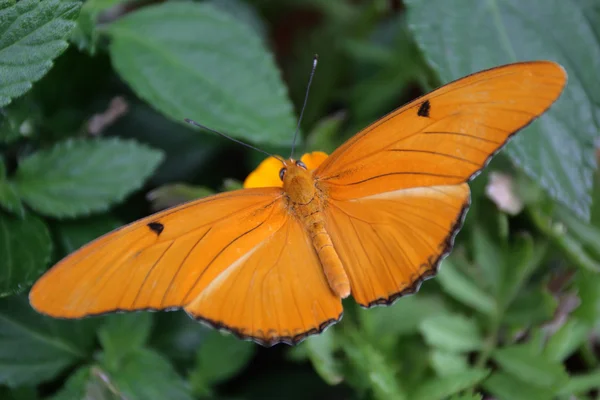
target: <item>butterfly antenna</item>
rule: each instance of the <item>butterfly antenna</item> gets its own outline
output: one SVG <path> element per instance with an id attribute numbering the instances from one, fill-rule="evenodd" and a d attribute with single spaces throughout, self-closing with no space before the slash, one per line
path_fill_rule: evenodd
<path id="1" fill-rule="evenodd" d="M 285 162 L 281 157 L 274 155 L 263 150 L 241 141 L 223 133 L 205 126 L 200 124 L 193 120 L 187 118 L 183 120 L 188 123 L 196 126 L 206 130 L 224 137 L 232 141 L 249 148 L 255 150 L 272 157 L 277 159 L 283 163 Z"/>
<path id="2" fill-rule="evenodd" d="M 293 158 L 297 136 L 299 132 L 300 127 L 304 112 L 306 106 L 311 85 L 318 61 L 318 54 L 315 54 L 313 60 L 313 64 L 308 83 L 305 95 L 304 101 L 298 121 L 296 130 L 294 134 L 291 153 L 290 158 Z"/>

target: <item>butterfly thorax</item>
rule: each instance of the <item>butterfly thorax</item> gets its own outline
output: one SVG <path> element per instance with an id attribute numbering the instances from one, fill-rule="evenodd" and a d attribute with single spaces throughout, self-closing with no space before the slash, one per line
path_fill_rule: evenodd
<path id="1" fill-rule="evenodd" d="M 324 273 L 331 289 L 335 294 L 343 298 L 347 297 L 350 293 L 350 287 L 349 280 L 331 240 L 326 228 L 323 210 L 324 200 L 322 192 L 316 188 L 312 173 L 306 169 L 304 165 L 293 160 L 287 160 L 282 171 L 283 188 L 288 198 L 289 212 L 302 223 L 311 241 L 323 268 Z"/>

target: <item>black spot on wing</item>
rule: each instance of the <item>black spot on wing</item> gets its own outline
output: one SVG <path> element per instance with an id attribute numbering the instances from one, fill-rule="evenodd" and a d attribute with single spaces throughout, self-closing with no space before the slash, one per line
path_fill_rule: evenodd
<path id="1" fill-rule="evenodd" d="M 417 112 L 418 116 L 425 117 L 429 117 L 430 113 L 430 109 L 431 107 L 430 102 L 431 101 L 427 100 L 422 103 L 421 104 Z"/>
<path id="2" fill-rule="evenodd" d="M 164 225 L 158 222 L 151 222 L 146 225 L 151 229 L 149 230 L 153 231 L 158 236 L 161 234 L 164 229 Z"/>

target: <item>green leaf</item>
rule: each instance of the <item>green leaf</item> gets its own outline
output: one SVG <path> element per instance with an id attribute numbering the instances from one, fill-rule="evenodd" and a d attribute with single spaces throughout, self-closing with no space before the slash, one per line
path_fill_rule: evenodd
<path id="1" fill-rule="evenodd" d="M 214 190 L 208 188 L 203 186 L 195 186 L 182 183 L 172 183 L 156 188 L 147 194 L 147 198 L 151 203 L 153 211 L 157 211 L 172 207 L 177 205 L 214 194 Z"/>
<path id="2" fill-rule="evenodd" d="M 89 217 L 75 220 L 61 221 L 55 226 L 56 238 L 62 250 L 61 255 L 65 256 L 80 248 L 84 245 L 101 236 L 123 225 L 120 221 L 108 214 Z"/>
<path id="3" fill-rule="evenodd" d="M 154 326 L 150 340 L 150 345 L 164 355 L 175 362 L 182 365 L 186 369 L 190 369 L 193 365 L 196 353 L 205 336 L 211 333 L 211 330 L 188 316 L 183 310 L 178 311 L 162 312 L 154 314 Z"/>
<path id="4" fill-rule="evenodd" d="M 600 274 L 580 269 L 577 273 L 575 282 L 580 300 L 580 304 L 578 308 L 574 310 L 572 315 L 580 319 L 584 322 L 591 325 L 596 323 L 600 318 Z"/>
<path id="5" fill-rule="evenodd" d="M 558 301 L 543 284 L 538 286 L 527 286 L 518 292 L 515 299 L 511 303 L 505 313 L 503 320 L 505 324 L 513 325 L 518 328 L 526 328 L 540 324 L 551 320 L 558 306 Z"/>
<path id="6" fill-rule="evenodd" d="M 430 354 L 430 364 L 438 376 L 446 376 L 467 370 L 469 368 L 469 364 L 466 355 L 437 349 L 433 349 Z"/>
<path id="7" fill-rule="evenodd" d="M 502 251 L 501 243 L 494 242 L 492 237 L 483 227 L 478 224 L 474 228 L 471 234 L 471 238 L 475 264 L 481 269 L 484 278 L 486 282 L 492 290 L 491 290 L 494 295 L 498 293 L 502 278 L 504 268 L 505 256 Z"/>
<path id="8" fill-rule="evenodd" d="M 205 338 L 197 352 L 196 359 L 196 365 L 194 369 L 190 374 L 189 379 L 195 393 L 199 395 L 209 395 L 211 386 L 219 383 L 231 378 L 240 372 L 248 363 L 254 355 L 256 348 L 256 344 L 240 340 L 231 335 L 226 335 L 216 331 L 211 331 Z"/>
<path id="9" fill-rule="evenodd" d="M 143 312 L 111 315 L 106 317 L 106 321 L 99 331 L 98 336 L 104 352 L 104 361 L 107 365 L 118 366 L 129 353 L 138 351 L 145 345 L 150 335 L 152 326 L 152 313 Z"/>
<path id="10" fill-rule="evenodd" d="M 552 361 L 558 362 L 562 362 L 580 347 L 586 340 L 591 330 L 591 326 L 575 317 L 571 317 L 552 336 L 548 341 L 544 350 L 545 357 Z"/>
<path id="11" fill-rule="evenodd" d="M 444 290 L 448 294 L 458 301 L 475 309 L 487 315 L 492 315 L 496 309 L 495 299 L 482 289 L 471 279 L 459 271 L 454 265 L 450 259 L 445 259 L 438 274 L 438 281 Z"/>
<path id="12" fill-rule="evenodd" d="M 420 326 L 420 330 L 428 344 L 440 349 L 455 352 L 466 352 L 481 349 L 482 341 L 478 327 L 474 321 L 461 315 L 451 315 L 447 314 L 431 317 L 423 321 Z"/>
<path id="13" fill-rule="evenodd" d="M 138 95 L 170 118 L 183 123 L 184 118 L 193 118 L 208 127 L 228 133 L 235 137 L 260 143 L 289 144 L 295 123 L 291 104 L 272 57 L 255 31 L 227 14 L 207 4 L 184 2 L 171 2 L 161 5 L 145 7 L 141 10 L 130 14 L 110 25 L 109 32 L 112 38 L 110 53 L 116 70 Z"/>
<path id="14" fill-rule="evenodd" d="M 158 353 L 148 349 L 140 349 L 126 355 L 118 367 L 106 365 L 107 379 L 119 396 L 119 399 L 125 398 L 131 400 L 163 399 L 176 400 L 193 400 L 187 383 L 175 371 L 170 363 Z"/>
<path id="15" fill-rule="evenodd" d="M 554 362 L 542 355 L 534 353 L 527 345 L 513 345 L 513 346 L 501 348 L 494 351 L 493 356 L 494 360 L 500 365 L 502 369 L 526 383 L 540 387 L 551 388 L 558 388 L 566 382 L 568 377 L 563 365 L 558 362 Z"/>
<path id="16" fill-rule="evenodd" d="M 483 398 L 484 397 L 480 394 L 462 394 L 460 395 L 454 395 L 448 400 L 482 400 Z"/>
<path id="17" fill-rule="evenodd" d="M 100 36 L 97 27 L 98 20 L 100 16 L 104 11 L 109 10 L 113 7 L 126 2 L 129 0 L 86 0 L 83 4 L 77 20 L 77 25 L 73 32 L 72 32 L 70 40 L 76 45 L 79 50 L 87 50 L 90 55 L 94 55 L 96 51 L 97 42 Z"/>
<path id="18" fill-rule="evenodd" d="M 342 370 L 342 365 L 339 359 L 336 358 L 334 354 L 338 347 L 334 330 L 331 328 L 319 335 L 313 336 L 307 339 L 302 346 L 306 351 L 311 362 L 314 368 L 321 378 L 330 385 L 335 385 L 341 382 L 344 378 Z"/>
<path id="19" fill-rule="evenodd" d="M 559 394 L 564 395 L 571 395 L 573 396 L 582 395 L 590 391 L 595 389 L 597 390 L 599 386 L 598 382 L 600 382 L 600 369 L 593 370 L 594 371 L 577 375 L 570 376 L 568 382 L 559 390 Z"/>
<path id="20" fill-rule="evenodd" d="M 426 381 L 410 396 L 410 399 L 419 400 L 444 399 L 452 395 L 475 386 L 489 375 L 491 371 L 484 369 L 470 369 L 465 371 L 456 373 L 442 377 L 430 379 Z"/>
<path id="21" fill-rule="evenodd" d="M 38 212 L 52 217 L 74 217 L 105 210 L 111 205 L 120 201 L 131 192 L 139 188 L 162 160 L 162 153 L 135 142 L 113 138 L 93 140 L 70 140 L 62 142 L 47 150 L 42 150 L 22 160 L 15 176 L 15 185 L 23 200 Z"/>
<path id="22" fill-rule="evenodd" d="M 21 219 L 0 210 L 0 254 L 3 254 L 0 258 L 0 297 L 22 292 L 45 271 L 51 255 L 52 245 L 48 229 L 44 222 L 36 216 L 30 213 Z"/>
<path id="23" fill-rule="evenodd" d="M 363 328 L 373 340 L 384 341 L 397 341 L 399 336 L 414 334 L 419 332 L 419 327 L 424 320 L 431 317 L 444 314 L 448 312 L 448 310 L 444 303 L 445 299 L 421 293 L 419 296 L 409 296 L 394 304 L 394 307 L 378 307 L 367 310 L 363 309 L 358 309 L 358 315 L 362 323 Z"/>
<path id="24" fill-rule="evenodd" d="M 39 399 L 37 392 L 35 387 L 27 386 L 23 386 L 16 388 L 12 389 L 7 387 L 0 387 L 0 398 L 4 400 L 35 400 Z"/>
<path id="25" fill-rule="evenodd" d="M 590 145 L 598 135 L 600 128 L 600 82 L 592 71 L 600 71 L 600 43 L 592 28 L 600 22 L 589 17 L 578 2 L 559 0 L 533 0 L 525 2 L 513 0 L 474 2 L 465 3 L 458 0 L 437 0 L 430 2 L 407 0 L 409 24 L 430 65 L 439 73 L 442 82 L 447 82 L 480 70 L 516 61 L 547 59 L 560 62 L 569 74 L 569 82 L 558 102 L 541 118 L 516 137 L 507 147 L 507 153 L 517 165 L 538 182 L 553 196 L 584 219 L 589 219 L 591 199 L 592 174 L 595 169 L 594 147 Z"/>
<path id="26" fill-rule="evenodd" d="M 249 3 L 242 0 L 209 0 L 208 3 L 218 9 L 228 14 L 233 17 L 238 21 L 245 24 L 256 32 L 263 40 L 268 39 L 266 26 L 256 9 Z"/>
<path id="27" fill-rule="evenodd" d="M 36 313 L 29 305 L 26 296 L 13 296 L 8 298 L 0 299 L 0 383 L 13 387 L 20 385 L 33 385 L 50 380 L 59 375 L 68 367 L 91 357 L 95 338 L 95 332 L 99 319 L 89 319 L 78 321 L 65 321 L 48 318 Z"/>
<path id="28" fill-rule="evenodd" d="M 319 121 L 318 122 L 309 134 L 305 147 L 305 152 L 314 151 L 322 151 L 328 154 L 330 154 L 338 147 L 340 139 L 339 140 L 340 131 L 345 120 L 345 113 L 338 112 L 325 118 L 324 118 Z"/>
<path id="29" fill-rule="evenodd" d="M 53 60 L 69 46 L 66 39 L 75 26 L 74 20 L 78 14 L 80 3 L 55 0 L 40 1 L 36 0 L 22 0 L 17 2 L 11 1 L 4 1 L 0 3 L 0 75 L 2 79 L 0 86 L 0 107 L 7 105 L 15 98 L 27 92 L 32 86 L 33 82 L 37 81 L 46 74 L 53 64 Z"/>
<path id="30" fill-rule="evenodd" d="M 487 379 L 483 383 L 483 387 L 489 392 L 494 395 L 496 399 L 501 400 L 547 400 L 553 398 L 554 391 L 549 388 L 546 388 L 532 385 L 513 376 L 501 371 L 496 371 Z"/>
<path id="31" fill-rule="evenodd" d="M 4 208 L 6 211 L 14 213 L 22 217 L 24 216 L 25 210 L 21 201 L 12 183 L 7 180 L 6 173 L 6 167 L 4 163 L 3 159 L 0 155 L 0 207 Z"/>
<path id="32" fill-rule="evenodd" d="M 385 357 L 380 350 L 374 347 L 370 341 L 366 340 L 356 333 L 350 333 L 342 345 L 342 349 L 346 354 L 352 367 L 364 380 L 373 393 L 373 398 L 377 400 L 385 400 L 389 399 L 402 400 L 407 398 L 404 390 L 400 387 L 400 383 L 396 378 L 390 362 Z"/>

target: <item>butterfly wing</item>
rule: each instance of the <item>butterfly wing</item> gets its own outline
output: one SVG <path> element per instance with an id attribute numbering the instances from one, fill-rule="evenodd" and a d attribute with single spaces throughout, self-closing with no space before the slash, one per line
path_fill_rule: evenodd
<path id="1" fill-rule="evenodd" d="M 353 295 L 362 306 L 388 303 L 402 294 L 415 291 L 423 279 L 434 274 L 441 259 L 449 250 L 469 203 L 469 189 L 466 182 L 479 172 L 512 135 L 543 113 L 559 96 L 566 82 L 566 74 L 562 67 L 552 62 L 541 61 L 513 64 L 477 73 L 448 84 L 400 108 L 366 128 L 342 145 L 315 170 L 317 184 L 328 198 L 327 223 L 335 248 L 339 253 L 350 278 Z"/>
<path id="2" fill-rule="evenodd" d="M 331 293 L 317 258 L 297 220 L 288 213 L 280 188 L 258 188 L 225 193 L 203 199 L 161 212 L 112 232 L 90 243 L 61 261 L 36 282 L 30 293 L 30 302 L 37 311 L 56 317 L 74 318 L 116 311 L 183 308 L 194 317 L 247 338 L 266 344 L 281 342 L 296 342 L 338 320 L 342 312 L 341 301 Z M 302 272 L 295 264 L 302 259 Z"/>

